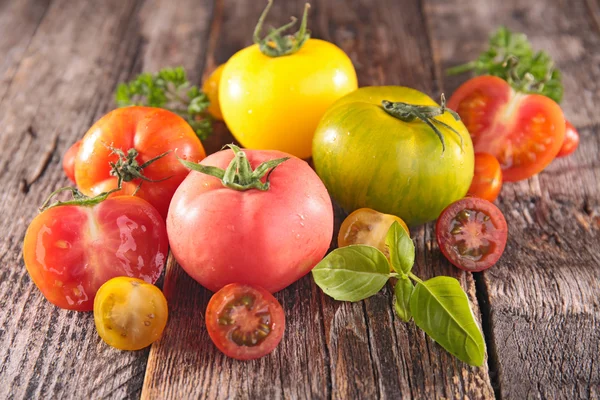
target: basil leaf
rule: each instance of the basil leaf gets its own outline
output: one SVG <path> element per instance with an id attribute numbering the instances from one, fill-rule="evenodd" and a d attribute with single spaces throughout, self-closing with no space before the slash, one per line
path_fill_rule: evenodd
<path id="1" fill-rule="evenodd" d="M 396 272 L 406 274 L 411 271 L 414 264 L 415 254 L 415 246 L 406 230 L 395 220 L 387 232 L 385 243 L 389 250 L 390 260 L 392 267 Z"/>
<path id="2" fill-rule="evenodd" d="M 440 276 L 417 284 L 410 300 L 410 310 L 416 324 L 432 338 L 449 352 L 470 365 L 479 366 L 483 364 L 485 352 L 485 346 L 482 334 L 475 320 L 469 305 L 467 296 L 456 279 L 444 276 Z"/>
<path id="3" fill-rule="evenodd" d="M 414 289 L 414 287 L 411 281 L 408 277 L 401 277 L 397 282 L 394 288 L 395 296 L 395 303 L 394 307 L 397 314 L 404 322 L 409 322 L 412 316 L 410 309 L 410 299 Z"/>
<path id="4" fill-rule="evenodd" d="M 342 301 L 359 301 L 375 294 L 381 290 L 390 277 L 388 260 L 382 252 L 375 247 L 363 245 L 353 245 L 334 250 L 316 265 L 312 272 L 315 283 L 329 296 Z"/>

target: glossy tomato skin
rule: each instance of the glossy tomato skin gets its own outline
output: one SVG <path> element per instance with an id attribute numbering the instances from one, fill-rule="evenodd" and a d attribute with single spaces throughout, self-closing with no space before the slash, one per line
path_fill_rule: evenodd
<path id="1" fill-rule="evenodd" d="M 366 207 L 384 213 L 398 216 L 411 227 L 436 219 L 447 205 L 465 195 L 472 180 L 474 164 L 472 143 L 464 125 L 452 117 L 449 113 L 437 118 L 455 128 L 463 138 L 464 144 L 461 150 L 460 140 L 455 134 L 443 128 L 446 145 L 445 153 L 438 137 L 425 123 L 418 121 L 406 123 L 386 113 L 381 106 L 382 100 L 423 105 L 437 105 L 430 97 L 416 90 L 404 87 L 390 86 L 361 88 L 336 102 L 323 117 L 316 131 L 313 143 L 313 161 L 317 172 L 332 196 L 347 212 Z"/>
<path id="2" fill-rule="evenodd" d="M 137 197 L 129 196 L 120 196 L 108 199 L 92 207 L 80 206 L 58 206 L 47 209 L 35 217 L 29 226 L 25 236 L 23 254 L 26 267 L 33 281 L 48 300 L 59 307 L 79 311 L 89 311 L 93 309 L 94 297 L 99 287 L 111 278 L 118 276 L 127 276 L 139 278 L 153 284 L 162 273 L 168 250 L 168 243 L 165 224 L 158 211 L 147 202 Z"/>
<path id="3" fill-rule="evenodd" d="M 79 150 L 82 141 L 77 141 L 68 149 L 63 158 L 62 165 L 64 171 L 66 176 L 75 184 L 75 159 Z"/>
<path id="4" fill-rule="evenodd" d="M 154 162 L 143 170 L 143 174 L 150 179 L 157 180 L 168 178 L 159 182 L 144 182 L 136 195 L 152 204 L 165 219 L 172 195 L 189 172 L 177 159 L 177 157 L 196 162 L 204 158 L 205 154 L 202 144 L 186 121 L 172 112 L 159 108 L 131 106 L 117 109 L 107 114 L 94 124 L 84 136 L 75 163 L 75 179 L 80 190 L 87 195 L 95 195 L 117 187 L 117 178 L 110 175 L 111 168 L 108 162 L 115 162 L 119 159 L 107 146 L 111 145 L 126 152 L 132 148 L 138 151 L 137 162 L 141 164 L 170 150 L 168 155 Z M 131 187 L 137 187 L 141 182 L 140 178 L 130 181 Z M 114 195 L 133 193 L 132 189 L 124 192 L 118 192 Z"/>
<path id="5" fill-rule="evenodd" d="M 502 168 L 503 180 L 509 182 L 526 179 L 542 171 L 556 156 L 564 140 L 565 128 L 565 120 L 561 109 L 554 101 L 544 95 L 518 93 L 503 79 L 492 76 L 480 76 L 471 79 L 459 87 L 448 101 L 448 106 L 459 114 L 471 135 L 475 151 L 489 153 L 497 158 Z"/>
<path id="6" fill-rule="evenodd" d="M 212 296 L 208 304 L 205 319 L 208 332 L 211 339 L 220 351 L 230 357 L 241 360 L 247 360 L 259 358 L 273 351 L 281 341 L 285 328 L 285 316 L 282 308 L 278 301 L 264 288 L 235 284 L 228 284 Z"/>
<path id="7" fill-rule="evenodd" d="M 502 171 L 499 162 L 493 155 L 486 153 L 475 153 L 475 168 L 473 180 L 469 189 L 468 195 L 482 198 L 491 202 L 495 201 L 501 191 L 502 185 Z"/>
<path id="8" fill-rule="evenodd" d="M 457 267 L 466 271 L 477 272 L 490 268 L 499 260 L 506 246 L 508 231 L 507 223 L 501 211 L 492 203 L 484 199 L 473 197 L 467 197 L 448 206 L 441 214 L 436 224 L 436 238 L 441 251 L 450 262 Z"/>
<path id="9" fill-rule="evenodd" d="M 171 250 L 177 261 L 191 277 L 210 290 L 215 291 L 230 283 L 240 283 L 262 287 L 271 292 L 275 292 L 286 287 L 309 272 L 324 256 L 330 244 L 333 232 L 333 213 L 331 201 L 325 188 L 317 176 L 307 163 L 293 156 L 273 170 L 270 176 L 270 188 L 266 191 L 256 190 L 238 191 L 224 187 L 219 179 L 198 172 L 192 171 L 177 190 L 172 200 L 167 221 L 167 227 Z M 253 168 L 266 161 L 290 155 L 277 151 L 244 150 Z M 207 157 L 201 164 L 225 169 L 233 157 L 232 150 L 223 150 Z"/>
<path id="10" fill-rule="evenodd" d="M 269 57 L 261 53 L 257 45 L 253 45 L 238 52 L 228 61 L 223 71 L 219 89 L 219 101 L 225 122 L 237 140 L 245 147 L 251 149 L 272 149 L 286 152 L 301 158 L 310 158 L 312 138 L 319 120 L 331 104 L 341 97 L 357 88 L 357 76 L 351 61 L 345 53 L 332 43 L 316 39 L 309 39 L 295 54 L 278 57 Z"/>
<path id="11" fill-rule="evenodd" d="M 215 69 L 203 83 L 202 90 L 208 97 L 210 104 L 208 108 L 208 112 L 216 119 L 222 121 L 223 117 L 220 107 L 219 102 L 219 85 L 222 74 L 225 64 L 221 64 Z"/>
<path id="12" fill-rule="evenodd" d="M 578 132 L 572 124 L 568 121 L 566 121 L 565 136 L 564 140 L 557 157 L 564 157 L 569 155 L 573 153 L 577 149 L 580 140 Z"/>

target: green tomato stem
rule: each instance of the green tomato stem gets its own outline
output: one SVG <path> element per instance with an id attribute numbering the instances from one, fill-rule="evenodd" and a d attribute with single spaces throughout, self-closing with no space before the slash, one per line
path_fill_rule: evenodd
<path id="1" fill-rule="evenodd" d="M 51 193 L 49 196 L 39 209 L 40 213 L 53 207 L 71 205 L 92 207 L 107 199 L 109 195 L 117 191 L 122 190 L 120 186 L 107 192 L 104 192 L 94 197 L 87 197 L 76 188 L 72 187 L 66 187 L 60 188 Z M 70 191 L 73 198 L 71 200 L 63 201 L 57 201 L 51 204 L 49 204 L 52 198 L 58 194 L 65 191 Z"/>

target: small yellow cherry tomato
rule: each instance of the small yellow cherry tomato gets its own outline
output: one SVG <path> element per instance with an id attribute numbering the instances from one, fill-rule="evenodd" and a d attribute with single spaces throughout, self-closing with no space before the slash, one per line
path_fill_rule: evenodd
<path id="1" fill-rule="evenodd" d="M 223 115 L 222 115 L 219 103 L 219 84 L 225 64 L 221 64 L 215 69 L 203 83 L 202 90 L 208 97 L 210 104 L 208 108 L 208 112 L 217 120 L 223 120 Z"/>
<path id="2" fill-rule="evenodd" d="M 387 232 L 395 220 L 410 234 L 407 226 L 403 220 L 394 215 L 384 214 L 368 208 L 361 208 L 351 213 L 343 222 L 340 228 L 338 239 L 338 247 L 342 247 L 350 245 L 359 244 L 369 245 L 377 248 L 389 258 L 389 251 L 385 243 Z"/>
<path id="3" fill-rule="evenodd" d="M 166 298 L 158 287 L 135 278 L 125 277 L 117 277 L 108 281 L 101 286 L 96 295 L 94 302 L 94 318 L 97 330 L 101 338 L 112 347 L 123 350 L 138 350 L 148 346 L 161 337 L 168 318 L 168 310 Z"/>

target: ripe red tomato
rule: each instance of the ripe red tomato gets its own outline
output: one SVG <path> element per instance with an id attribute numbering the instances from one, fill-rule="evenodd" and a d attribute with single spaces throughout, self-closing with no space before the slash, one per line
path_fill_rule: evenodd
<path id="1" fill-rule="evenodd" d="M 441 214 L 436 225 L 436 238 L 441 251 L 452 264 L 463 270 L 474 272 L 481 271 L 491 267 L 498 261 L 504 250 L 507 239 L 507 224 L 502 212 L 493 204 L 489 201 L 473 197 L 469 197 L 460 200 L 450 205 Z"/>
<path id="2" fill-rule="evenodd" d="M 566 121 L 566 125 L 565 136 L 564 140 L 557 157 L 564 157 L 569 155 L 573 153 L 577 148 L 579 144 L 580 138 L 578 132 L 572 124 L 568 121 Z"/>
<path id="3" fill-rule="evenodd" d="M 243 150 L 238 152 L 227 149 L 210 155 L 200 164 L 225 169 L 233 161 L 241 159 L 249 161 L 253 169 L 264 162 L 285 157 L 291 157 L 271 171 L 269 190 L 252 189 L 241 191 L 225 187 L 220 179 L 193 170 L 176 191 L 171 203 L 167 220 L 167 227 L 171 250 L 176 259 L 188 274 L 211 291 L 216 291 L 230 283 L 240 283 L 262 287 L 271 292 L 275 292 L 286 287 L 309 272 L 324 256 L 331 242 L 333 231 L 333 213 L 331 201 L 326 189 L 316 174 L 305 161 L 278 151 Z"/>
<path id="4" fill-rule="evenodd" d="M 492 76 L 480 76 L 471 79 L 459 87 L 449 100 L 448 106 L 459 114 L 471 135 L 475 151 L 489 153 L 496 157 L 501 165 L 504 181 L 511 182 L 526 179 L 542 171 L 556 156 L 563 142 L 565 131 L 565 120 L 561 109 L 554 101 L 544 95 L 518 93 L 503 79 Z"/>
<path id="5" fill-rule="evenodd" d="M 75 159 L 79 150 L 82 141 L 77 141 L 68 149 L 63 158 L 62 165 L 64 171 L 67 177 L 75 184 L 75 171 L 74 173 L 75 165 Z"/>
<path id="6" fill-rule="evenodd" d="M 475 153 L 475 167 L 473 180 L 467 194 L 473 196 L 481 198 L 493 202 L 498 196 L 502 187 L 502 171 L 499 162 L 493 155 L 486 153 Z"/>
<path id="7" fill-rule="evenodd" d="M 130 171 L 166 152 L 171 152 L 142 169 L 143 175 L 156 182 L 144 181 L 134 176 L 125 190 L 116 194 L 132 194 L 141 182 L 142 185 L 135 195 L 146 200 L 156 208 L 165 219 L 171 198 L 179 185 L 188 174 L 188 170 L 179 163 L 176 156 L 196 162 L 204 158 L 205 154 L 203 147 L 193 130 L 184 119 L 169 111 L 157 108 L 132 106 L 117 109 L 104 116 L 91 127 L 83 138 L 75 163 L 75 176 L 78 187 L 85 195 L 95 195 L 117 187 L 117 177 L 111 174 L 109 162 L 116 163 L 119 158 L 108 146 L 119 149 L 126 153 L 132 149 L 137 152 L 134 164 L 126 167 Z"/>
<path id="8" fill-rule="evenodd" d="M 259 358 L 271 352 L 281 341 L 285 328 L 285 316 L 282 308 L 278 301 L 265 289 L 235 283 L 227 285 L 213 295 L 209 302 L 205 316 L 208 333 L 214 344 L 227 356 L 241 360 L 246 360 Z"/>
<path id="9" fill-rule="evenodd" d="M 100 286 L 113 277 L 124 276 L 139 278 L 149 283 L 154 283 L 161 275 L 168 251 L 168 241 L 164 222 L 157 210 L 144 200 L 134 196 L 121 196 L 110 198 L 93 206 L 71 205 L 56 206 L 47 209 L 35 217 L 29 226 L 25 236 L 23 252 L 25 265 L 33 281 L 48 300 L 59 307 L 73 310 L 88 311 L 93 309 L 94 297 Z"/>

